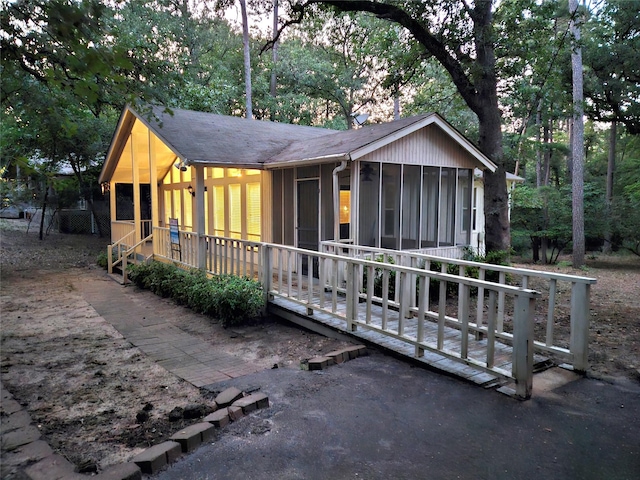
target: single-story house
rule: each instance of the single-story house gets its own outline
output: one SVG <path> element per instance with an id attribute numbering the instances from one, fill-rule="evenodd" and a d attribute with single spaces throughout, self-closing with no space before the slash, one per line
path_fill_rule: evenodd
<path id="1" fill-rule="evenodd" d="M 168 228 L 170 219 L 177 219 L 180 230 L 196 234 L 276 243 L 317 250 L 321 241 L 343 239 L 360 245 L 393 249 L 413 249 L 449 257 L 459 257 L 463 247 L 470 246 L 484 251 L 482 185 L 474 171 L 495 171 L 496 165 L 467 139 L 435 112 L 345 131 L 253 120 L 185 110 L 153 107 L 145 115 L 128 105 L 121 115 L 99 180 L 111 193 L 112 242 L 134 232 L 138 242 L 158 227 Z"/>

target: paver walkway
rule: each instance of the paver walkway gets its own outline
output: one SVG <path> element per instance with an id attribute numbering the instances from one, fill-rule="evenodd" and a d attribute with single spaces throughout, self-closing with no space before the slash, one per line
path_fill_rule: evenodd
<path id="1" fill-rule="evenodd" d="M 130 342 L 158 364 L 177 376 L 198 387 L 261 371 L 261 367 L 245 362 L 239 357 L 215 350 L 211 344 L 181 329 L 168 320 L 166 312 L 140 301 L 140 296 L 127 292 L 131 287 L 124 287 L 106 277 L 94 280 L 88 279 L 79 287 L 85 300 L 107 321 Z"/>

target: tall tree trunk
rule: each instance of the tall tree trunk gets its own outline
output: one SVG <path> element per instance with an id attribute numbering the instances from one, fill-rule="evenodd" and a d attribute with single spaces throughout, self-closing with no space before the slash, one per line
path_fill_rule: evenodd
<path id="1" fill-rule="evenodd" d="M 541 139 L 542 119 L 542 99 L 540 99 L 537 106 L 536 115 L 536 182 L 536 187 L 539 188 L 542 186 L 542 162 L 543 152 Z"/>
<path id="2" fill-rule="evenodd" d="M 506 187 L 506 173 L 503 150 L 503 138 L 501 126 L 501 113 L 498 100 L 495 50 L 493 39 L 491 1 L 478 1 L 475 6 L 474 26 L 477 57 L 477 62 L 480 67 L 480 73 L 475 77 L 477 92 L 477 108 L 475 112 L 478 116 L 479 122 L 479 147 L 497 166 L 497 170 L 493 173 L 488 171 L 484 172 L 485 239 L 486 251 L 506 251 L 511 247 L 508 195 Z"/>
<path id="3" fill-rule="evenodd" d="M 568 184 L 572 184 L 573 178 L 573 151 L 570 147 L 567 154 L 566 163 L 566 180 Z M 573 145 L 574 132 L 573 125 L 574 123 L 573 118 L 570 118 L 567 125 L 568 129 L 568 140 L 569 146 Z M 561 184 L 560 183 L 558 178 L 557 185 Z"/>
<path id="4" fill-rule="evenodd" d="M 250 50 L 248 20 L 246 5 L 246 0 L 240 0 L 243 34 L 244 59 L 245 81 L 246 105 L 246 119 L 253 119 L 252 106 L 252 97 L 251 74 Z"/>
<path id="5" fill-rule="evenodd" d="M 611 126 L 610 133 L 608 160 L 608 164 L 606 182 L 605 207 L 606 211 L 606 226 L 604 234 L 604 244 L 603 249 L 604 253 L 611 253 L 612 249 L 611 209 L 613 197 L 613 184 L 615 168 L 615 158 L 617 138 L 617 122 L 613 121 Z"/>
<path id="6" fill-rule="evenodd" d="M 40 222 L 39 229 L 39 240 L 44 240 L 44 225 L 46 210 L 48 199 L 49 191 L 49 187 L 48 180 L 46 180 L 45 185 L 45 190 L 42 205 L 42 209 Z"/>
<path id="7" fill-rule="evenodd" d="M 394 120 L 399 120 L 400 118 L 400 101 L 399 92 L 396 92 L 394 96 Z"/>
<path id="8" fill-rule="evenodd" d="M 584 211 L 584 201 L 583 197 L 584 191 L 584 134 L 583 111 L 583 77 L 582 54 L 580 44 L 580 27 L 578 19 L 578 0 L 569 0 L 569 9 L 571 17 L 571 32 L 573 37 L 571 58 L 572 68 L 573 98 L 573 120 L 572 155 L 573 160 L 572 185 L 573 239 L 573 252 L 572 261 L 574 269 L 584 266 L 585 256 Z"/>
<path id="9" fill-rule="evenodd" d="M 553 152 L 551 147 L 553 142 L 553 123 L 550 119 L 547 125 L 545 125 L 544 137 L 546 146 L 544 158 L 543 185 L 548 186 L 550 183 L 550 177 L 551 163 Z"/>
<path id="10" fill-rule="evenodd" d="M 277 87 L 277 81 L 276 66 L 278 59 L 278 44 L 277 40 L 278 26 L 278 0 L 274 0 L 273 11 L 273 28 L 272 37 L 273 41 L 272 56 L 272 63 L 273 63 L 270 81 L 270 94 L 272 97 L 276 97 Z"/>

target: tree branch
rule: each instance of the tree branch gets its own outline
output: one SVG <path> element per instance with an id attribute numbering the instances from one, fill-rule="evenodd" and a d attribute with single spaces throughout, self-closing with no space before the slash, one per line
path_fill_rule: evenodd
<path id="1" fill-rule="evenodd" d="M 279 39 L 283 31 L 290 26 L 301 23 L 309 7 L 316 4 L 322 4 L 331 7 L 340 12 L 365 12 L 374 14 L 377 18 L 399 24 L 407 29 L 418 43 L 446 69 L 459 92 L 469 107 L 478 115 L 481 110 L 481 104 L 478 91 L 476 87 L 464 70 L 461 60 L 455 58 L 447 49 L 444 44 L 440 41 L 423 25 L 406 11 L 396 5 L 366 0 L 307 0 L 306 2 L 294 5 L 295 17 L 284 23 L 278 30 L 275 36 L 262 47 L 261 54 L 271 48 Z M 469 7 L 465 3 L 465 9 L 469 12 Z"/>

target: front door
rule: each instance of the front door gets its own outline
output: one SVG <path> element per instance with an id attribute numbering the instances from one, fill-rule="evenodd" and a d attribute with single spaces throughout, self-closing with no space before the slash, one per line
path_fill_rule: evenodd
<path id="1" fill-rule="evenodd" d="M 297 247 L 299 248 L 318 251 L 319 247 L 319 179 L 306 179 L 297 181 Z M 308 267 L 308 257 L 303 255 L 302 262 L 303 273 L 306 274 Z M 314 265 L 314 275 L 316 269 Z"/>

